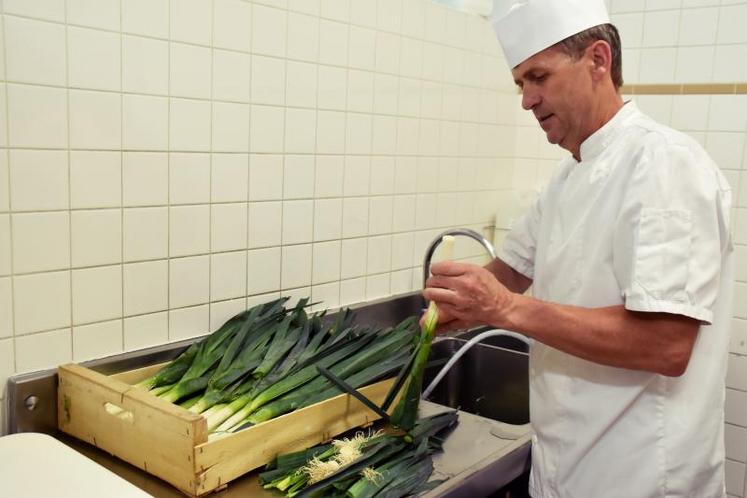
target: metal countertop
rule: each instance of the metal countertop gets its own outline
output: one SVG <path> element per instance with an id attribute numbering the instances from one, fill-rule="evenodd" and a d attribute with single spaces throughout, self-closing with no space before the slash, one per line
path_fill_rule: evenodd
<path id="1" fill-rule="evenodd" d="M 426 495 L 427 497 L 474 498 L 488 494 L 511 482 L 528 468 L 531 439 L 531 429 L 528 424 L 517 426 L 498 422 L 463 412 L 459 412 L 459 423 L 446 440 L 444 446 L 444 452 L 434 456 L 434 468 L 433 479 L 449 478 L 446 482 Z M 56 433 L 55 437 L 156 498 L 184 498 L 184 494 L 169 484 L 93 446 L 62 433 Z M 227 488 L 206 496 L 218 498 L 277 498 L 284 496 L 277 492 L 265 490 L 258 483 L 259 469 L 228 483 Z M 450 409 L 427 401 L 421 401 L 421 415 L 429 415 Z"/>
<path id="2" fill-rule="evenodd" d="M 426 497 L 475 498 L 488 495 L 528 470 L 531 439 L 530 425 L 514 426 L 460 411 L 459 423 L 444 444 L 444 452 L 434 456 L 434 478 L 450 478 Z M 19 375 L 9 380 L 6 404 L 8 419 L 7 432 L 41 432 L 53 435 L 71 447 L 157 498 L 179 498 L 186 496 L 169 484 L 93 446 L 75 439 L 58 431 L 56 397 L 57 380 L 56 369 Z M 356 306 L 356 314 L 359 322 L 393 325 L 422 310 L 422 297 L 415 293 Z M 187 346 L 193 340 L 169 344 L 84 363 L 84 365 L 107 375 L 169 359 L 175 355 L 174 351 Z M 229 483 L 226 489 L 209 495 L 216 498 L 250 498 L 279 497 L 279 493 L 264 490 L 258 485 L 257 476 L 260 470 L 255 470 Z M 420 413 L 429 415 L 449 408 L 423 400 Z"/>

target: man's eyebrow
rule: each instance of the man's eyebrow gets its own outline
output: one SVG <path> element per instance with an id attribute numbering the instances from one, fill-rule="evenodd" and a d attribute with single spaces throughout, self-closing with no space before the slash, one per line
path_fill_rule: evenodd
<path id="1" fill-rule="evenodd" d="M 523 80 L 527 79 L 528 75 L 534 71 L 535 69 L 534 67 L 530 67 L 522 72 L 517 78 L 514 78 L 514 82 L 517 86 L 521 86 L 523 81 Z"/>

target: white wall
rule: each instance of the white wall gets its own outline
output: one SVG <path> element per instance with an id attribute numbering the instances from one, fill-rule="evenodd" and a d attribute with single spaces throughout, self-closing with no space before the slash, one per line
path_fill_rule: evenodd
<path id="1" fill-rule="evenodd" d="M 405 292 L 419 287 L 424 246 L 441 230 L 454 226 L 482 227 L 491 224 L 497 192 L 511 186 L 513 143 L 512 84 L 487 22 L 420 0 L 3 0 L 0 59 L 0 399 L 7 376 L 203 334 L 249 304 L 278 295 L 309 295 L 330 307 Z M 458 257 L 479 258 L 479 248 L 457 242 Z"/>

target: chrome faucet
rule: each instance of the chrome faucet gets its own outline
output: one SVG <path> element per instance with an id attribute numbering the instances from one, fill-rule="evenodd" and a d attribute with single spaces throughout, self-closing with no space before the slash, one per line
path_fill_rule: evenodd
<path id="1" fill-rule="evenodd" d="M 483 236 L 474 230 L 463 228 L 459 228 L 457 229 L 450 229 L 438 235 L 429 245 L 426 251 L 423 268 L 423 288 L 425 288 L 426 282 L 429 277 L 431 261 L 436 249 L 441 242 L 443 237 L 449 235 L 453 236 L 462 235 L 471 238 L 481 244 L 487 251 L 494 260 L 497 256 L 494 246 Z"/>

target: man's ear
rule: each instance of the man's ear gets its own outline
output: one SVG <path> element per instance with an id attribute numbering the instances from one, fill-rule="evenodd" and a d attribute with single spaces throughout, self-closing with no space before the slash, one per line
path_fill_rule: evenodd
<path id="1" fill-rule="evenodd" d="M 611 77 L 611 71 L 612 55 L 610 45 L 605 41 L 601 40 L 597 40 L 587 47 L 586 53 L 591 63 L 592 79 L 598 82 L 602 81 L 605 77 Z"/>

